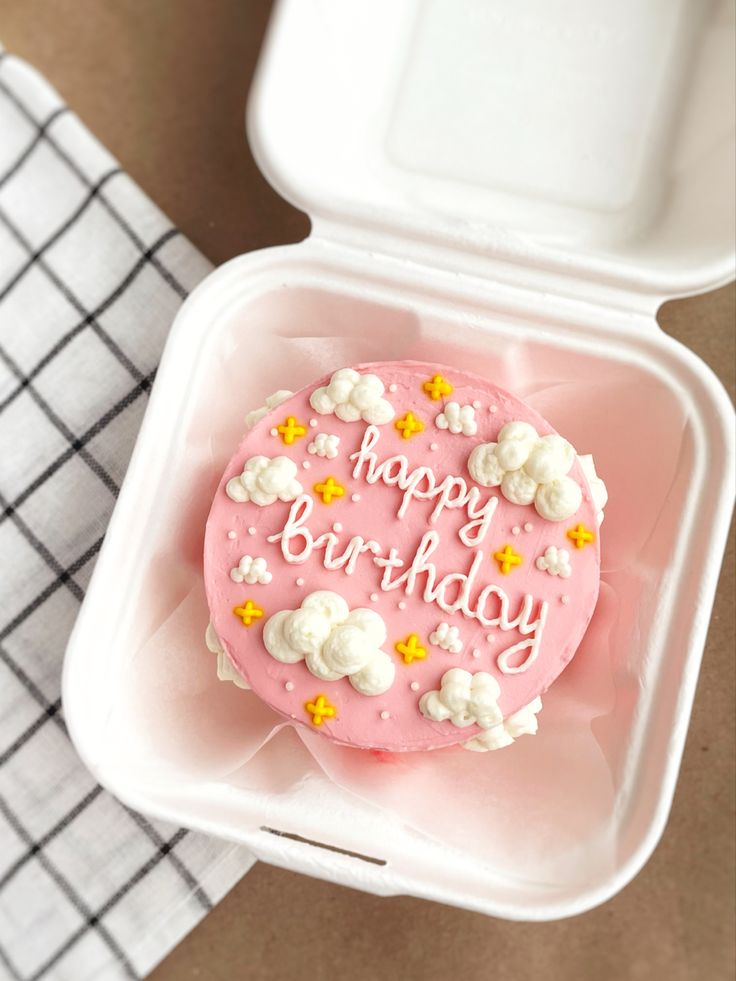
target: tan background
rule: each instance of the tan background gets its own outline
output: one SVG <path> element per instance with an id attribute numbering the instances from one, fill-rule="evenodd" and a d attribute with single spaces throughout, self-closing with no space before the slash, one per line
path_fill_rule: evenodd
<path id="1" fill-rule="evenodd" d="M 628 889 L 601 908 L 569 921 L 541 925 L 513 924 L 408 898 L 380 899 L 259 864 L 153 974 L 152 981 L 321 978 L 376 979 L 501 979 L 635 981 L 721 981 L 734 976 L 734 570 L 732 541 L 722 576 L 671 821 L 653 858 Z M 270 4 L 253 0 L 0 0 L 0 39 L 9 50 L 28 59 L 44 73 L 102 142 L 203 253 L 217 263 L 245 251 L 300 239 L 308 233 L 308 220 L 278 198 L 259 174 L 245 144 L 243 117 L 245 99 Z M 665 305 L 660 315 L 661 326 L 704 357 L 734 394 L 734 313 L 736 293 L 733 284 L 710 295 Z"/>

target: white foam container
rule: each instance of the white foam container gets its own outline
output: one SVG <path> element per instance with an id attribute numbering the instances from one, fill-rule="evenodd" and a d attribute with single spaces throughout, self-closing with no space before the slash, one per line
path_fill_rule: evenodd
<path id="1" fill-rule="evenodd" d="M 734 276 L 732 5 L 681 0 L 574 0 L 510 4 L 503 0 L 283 0 L 276 9 L 251 96 L 248 131 L 259 164 L 276 189 L 312 217 L 312 235 L 299 245 L 241 256 L 210 275 L 183 306 L 172 330 L 130 468 L 65 658 L 65 718 L 86 766 L 118 797 L 144 812 L 243 843 L 264 861 L 379 894 L 410 894 L 513 919 L 542 920 L 574 914 L 604 901 L 629 881 L 649 857 L 663 829 L 675 786 L 733 499 L 734 443 L 732 408 L 714 375 L 699 359 L 659 331 L 654 314 L 664 299 L 714 288 Z M 521 346 L 532 365 L 563 351 L 593 377 L 615 366 L 644 379 L 688 416 L 686 475 L 666 504 L 655 550 L 662 581 L 654 601 L 640 612 L 640 696 L 626 738 L 627 771 L 604 829 L 617 843 L 612 871 L 560 870 L 554 882 L 496 872 L 491 864 L 432 842 L 313 773 L 281 794 L 269 782 L 269 747 L 262 766 L 231 779 L 175 756 L 131 730 L 129 706 L 137 695 L 130 657 L 153 627 L 142 593 L 183 515 L 170 488 L 188 481 L 187 441 L 217 397 L 224 353 L 255 351 L 262 336 L 316 335 L 343 332 L 346 347 L 388 351 L 404 331 L 426 340 L 427 349 L 468 367 L 475 354 L 509 342 Z M 213 455 L 224 464 L 246 411 L 272 388 L 308 383 L 291 363 L 274 379 L 253 373 L 247 400 L 228 390 L 234 411 Z M 219 470 L 191 489 L 186 520 L 203 522 Z M 314 841 L 381 860 L 383 865 L 317 846 Z"/>

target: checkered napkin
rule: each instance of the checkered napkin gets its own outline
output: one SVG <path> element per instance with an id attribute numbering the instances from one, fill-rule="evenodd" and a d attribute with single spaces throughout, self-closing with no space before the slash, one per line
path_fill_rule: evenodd
<path id="1" fill-rule="evenodd" d="M 22 62 L 0 52 L 0 569 L 0 978 L 109 979 L 143 976 L 212 907 L 252 862 L 243 849 L 147 819 L 125 808 L 97 785 L 79 761 L 68 738 L 60 703 L 60 675 L 64 648 L 100 548 L 141 419 L 168 328 L 181 302 L 210 268 L 97 143 L 42 78 Z"/>

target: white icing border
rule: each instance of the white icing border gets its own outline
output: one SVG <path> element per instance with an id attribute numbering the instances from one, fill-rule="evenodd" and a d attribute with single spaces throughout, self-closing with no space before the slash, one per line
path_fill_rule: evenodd
<path id="1" fill-rule="evenodd" d="M 473 738 L 462 745 L 464 749 L 476 752 L 487 752 L 507 747 L 522 735 L 534 735 L 538 730 L 538 714 L 543 707 L 541 698 L 537 696 L 532 701 L 499 724 L 483 731 Z"/>
<path id="2" fill-rule="evenodd" d="M 280 405 L 294 394 L 291 390 L 278 390 L 266 398 L 264 405 L 248 413 L 245 418 L 246 429 L 250 430 L 273 409 Z"/>
<path id="3" fill-rule="evenodd" d="M 250 686 L 243 677 L 235 668 L 226 653 L 219 638 L 211 622 L 206 627 L 205 642 L 209 651 L 217 655 L 217 676 L 220 681 L 232 683 L 242 690 L 250 690 Z"/>

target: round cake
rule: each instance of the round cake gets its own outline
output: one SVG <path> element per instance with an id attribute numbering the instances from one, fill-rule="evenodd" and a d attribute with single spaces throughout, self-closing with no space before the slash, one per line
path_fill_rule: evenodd
<path id="1" fill-rule="evenodd" d="M 444 366 L 414 362 L 382 362 L 341 369 L 294 394 L 282 390 L 246 418 L 248 429 L 225 471 L 210 512 L 205 538 L 205 584 L 211 616 L 207 645 L 219 655 L 220 675 L 252 690 L 281 715 L 345 745 L 390 751 L 428 750 L 460 744 L 471 750 L 497 749 L 536 729 L 541 697 L 574 655 L 593 613 L 599 591 L 600 563 L 598 533 L 606 492 L 589 456 L 583 457 L 532 408 L 482 378 Z"/>

